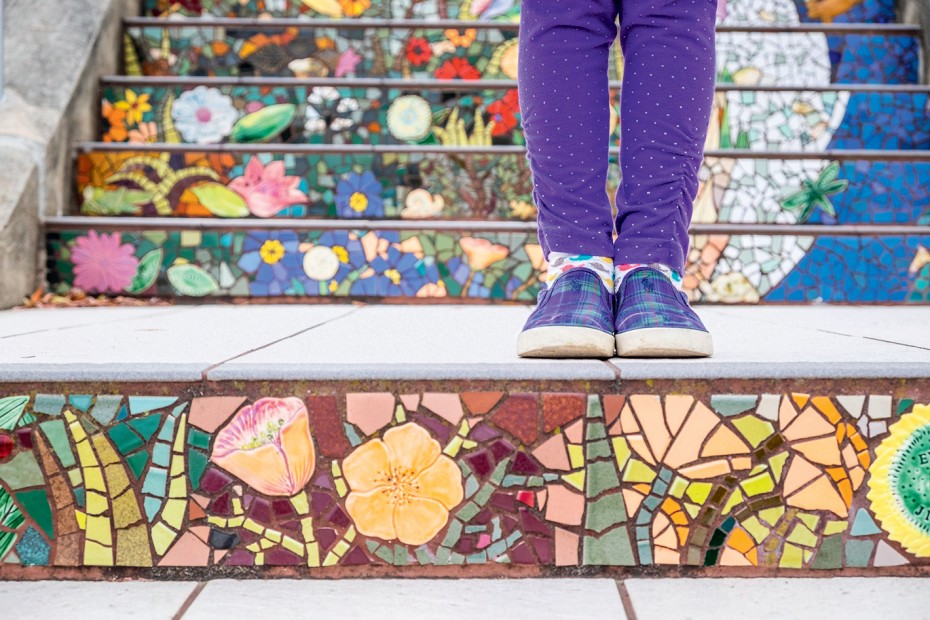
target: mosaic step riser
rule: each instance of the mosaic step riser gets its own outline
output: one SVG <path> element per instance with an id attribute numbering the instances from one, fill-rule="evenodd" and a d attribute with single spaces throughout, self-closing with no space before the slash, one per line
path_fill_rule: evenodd
<path id="1" fill-rule="evenodd" d="M 82 214 L 93 216 L 200 217 L 232 218 L 255 217 L 438 220 L 499 220 L 534 221 L 536 216 L 529 166 L 524 152 L 495 154 L 493 148 L 480 154 L 431 152 L 305 153 L 263 153 L 258 145 L 254 153 L 213 150 L 193 152 L 147 151 L 94 150 L 93 144 L 77 158 L 77 200 Z M 700 223 L 859 224 L 930 224 L 930 161 L 800 160 L 722 158 L 709 154 L 701 167 L 695 221 Z M 607 197 L 613 203 L 620 179 L 619 166 L 612 162 L 608 170 Z M 279 191 L 270 194 L 266 187 L 273 183 Z"/>
<path id="2" fill-rule="evenodd" d="M 447 302 L 535 302 L 545 262 L 534 232 L 465 232 L 454 230 L 323 229 L 153 230 L 98 232 L 91 227 L 76 227 L 48 234 L 48 281 L 60 293 L 76 287 L 90 293 L 199 298 L 294 298 L 308 300 L 327 298 L 394 299 Z M 693 235 L 683 286 L 696 303 L 754 304 L 759 303 L 930 303 L 930 236 L 841 237 L 831 236 Z"/>
<path id="3" fill-rule="evenodd" d="M 930 387 L 925 381 L 805 382 L 806 392 L 779 392 L 771 382 L 743 382 L 717 393 L 712 385 L 683 382 L 608 384 L 391 384 L 360 386 L 278 383 L 196 386 L 69 386 L 35 392 L 4 385 L 0 398 L 0 575 L 29 578 L 31 567 L 164 569 L 199 566 L 207 576 L 238 567 L 332 577 L 373 570 L 427 572 L 442 566 L 506 576 L 527 569 L 545 572 L 590 567 L 677 568 L 686 566 L 739 571 L 745 575 L 843 569 L 873 573 L 927 569 L 930 535 L 923 514 L 928 510 L 926 458 L 930 428 Z"/>
<path id="4" fill-rule="evenodd" d="M 506 0 L 499 2 L 464 0 L 402 0 L 391 2 L 372 0 L 325 2 L 318 0 L 275 0 L 271 3 L 264 0 L 184 0 L 177 2 L 170 0 L 145 0 L 142 11 L 147 15 L 172 15 L 265 18 L 276 17 L 336 18 L 455 19 L 478 19 L 484 21 L 517 21 L 519 14 L 519 0 Z M 718 2 L 718 15 L 728 17 L 730 21 L 750 24 L 771 25 L 773 21 L 777 23 L 797 23 L 798 18 L 804 22 L 812 21 L 829 23 L 841 15 L 849 21 L 886 23 L 895 21 L 895 7 L 893 3 L 870 1 L 847 5 L 833 5 L 826 7 L 817 7 L 816 14 L 810 17 L 806 4 L 783 3 L 776 5 L 779 11 L 758 12 L 733 10 L 748 3 L 731 0 Z M 785 10 L 786 6 L 794 8 L 789 12 Z"/>
<path id="5" fill-rule="evenodd" d="M 112 82 L 104 83 L 99 136 L 104 142 L 173 142 L 199 144 L 276 142 L 281 143 L 477 146 L 525 144 L 516 88 L 440 89 L 380 86 L 239 85 L 209 82 L 160 86 L 141 83 L 124 86 Z M 832 143 L 853 148 L 930 149 L 930 116 L 927 92 L 881 92 L 878 86 L 876 91 L 769 91 L 721 90 L 715 97 L 711 117 L 712 138 L 722 146 L 766 150 L 822 150 Z M 611 92 L 611 141 L 619 140 L 618 89 Z"/>
<path id="6" fill-rule="evenodd" d="M 127 26 L 124 50 L 124 68 L 126 75 L 250 77 L 328 77 L 442 79 L 515 79 L 517 74 L 516 23 L 509 28 L 437 28 L 418 23 L 417 27 L 328 27 L 324 24 L 300 27 L 293 25 L 275 27 L 273 23 L 213 26 L 194 23 L 184 25 Z M 918 79 L 920 44 L 919 35 L 842 33 L 826 35 L 831 55 L 838 60 L 831 79 L 836 83 L 916 83 Z M 807 40 L 810 34 L 746 33 L 725 31 L 718 34 L 717 47 L 725 54 L 728 48 L 752 39 L 767 38 L 788 43 Z M 610 56 L 608 73 L 611 79 L 621 79 L 622 58 L 617 47 Z M 735 61 L 719 63 L 733 74 Z M 759 58 L 761 67 L 768 68 L 764 58 Z M 738 59 L 748 65 L 750 57 Z"/>

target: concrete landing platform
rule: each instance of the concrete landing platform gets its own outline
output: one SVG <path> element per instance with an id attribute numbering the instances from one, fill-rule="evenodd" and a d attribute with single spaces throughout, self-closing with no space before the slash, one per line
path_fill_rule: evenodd
<path id="1" fill-rule="evenodd" d="M 716 354 L 708 360 L 522 360 L 515 355 L 515 339 L 531 309 L 521 306 L 338 305 L 190 306 L 139 308 L 90 308 L 0 311 L 0 381 L 132 381 L 418 379 L 521 379 L 566 380 L 762 378 L 909 378 L 930 376 L 930 309 L 921 307 L 700 307 L 699 313 L 715 337 Z"/>
<path id="2" fill-rule="evenodd" d="M 249 581 L 218 580 L 204 584 L 193 582 L 0 582 L 0 596 L 15 602 L 4 615 L 11 620 L 50 617 L 92 617 L 96 620 L 122 619 L 129 615 L 142 620 L 218 618 L 247 619 L 259 614 L 291 618 L 338 618 L 342 620 L 372 620 L 382 618 L 477 620 L 485 618 L 532 619 L 543 617 L 552 620 L 662 620 L 675 617 L 702 620 L 749 617 L 775 620 L 788 617 L 800 620 L 870 620 L 878 617 L 925 618 L 930 596 L 927 579 L 861 578 L 797 579 L 631 579 L 615 582 L 609 579 L 440 580 L 295 580 Z"/>

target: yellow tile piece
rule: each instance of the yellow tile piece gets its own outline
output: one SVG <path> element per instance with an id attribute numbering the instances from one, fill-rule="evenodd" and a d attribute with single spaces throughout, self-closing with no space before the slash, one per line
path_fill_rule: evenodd
<path id="1" fill-rule="evenodd" d="M 109 509 L 109 503 L 106 496 L 95 491 L 88 490 L 86 494 L 86 510 L 88 514 L 96 516 L 101 515 Z"/>
<path id="2" fill-rule="evenodd" d="M 348 490 L 346 483 L 343 478 L 336 478 L 334 482 L 337 492 L 340 497 L 344 497 L 347 494 Z"/>
<path id="3" fill-rule="evenodd" d="M 579 490 L 583 490 L 585 481 L 585 471 L 584 469 L 568 474 L 562 476 L 563 480 L 573 487 Z"/>
<path id="4" fill-rule="evenodd" d="M 752 468 L 752 469 L 749 473 L 750 477 L 758 474 L 768 469 L 768 466 L 765 464 L 759 464 Z"/>
<path id="5" fill-rule="evenodd" d="M 576 444 L 569 444 L 567 445 L 570 464 L 571 468 L 576 469 L 584 465 L 584 457 L 583 446 Z"/>
<path id="6" fill-rule="evenodd" d="M 455 435 L 447 446 L 443 451 L 443 453 L 450 457 L 455 457 L 459 452 L 462 446 L 463 442 L 463 438 L 461 436 Z"/>
<path id="7" fill-rule="evenodd" d="M 116 566 L 127 566 L 148 567 L 152 566 L 152 561 L 147 528 L 144 524 L 116 532 Z"/>
<path id="8" fill-rule="evenodd" d="M 686 494 L 688 498 L 698 504 L 702 504 L 706 502 L 707 498 L 713 487 L 712 483 L 698 482 L 692 482 L 688 487 Z"/>
<path id="9" fill-rule="evenodd" d="M 165 554 L 177 536 L 177 533 L 169 528 L 164 522 L 160 521 L 151 528 L 151 539 L 157 554 L 161 556 Z"/>
<path id="10" fill-rule="evenodd" d="M 820 518 L 816 515 L 808 513 L 800 513 L 797 515 L 799 520 L 807 526 L 812 532 L 815 531 L 820 520 Z"/>
<path id="11" fill-rule="evenodd" d="M 343 537 L 346 541 L 351 542 L 355 540 L 357 532 L 354 526 L 350 526 L 346 532 Z"/>
<path id="12" fill-rule="evenodd" d="M 684 507 L 686 511 L 692 519 L 696 518 L 700 510 L 700 506 L 690 503 L 684 503 Z"/>
<path id="13" fill-rule="evenodd" d="M 76 443 L 77 453 L 82 466 L 86 467 L 90 465 L 97 464 L 97 459 L 89 440 L 88 439 L 84 439 Z"/>
<path id="14" fill-rule="evenodd" d="M 397 423 L 400 424 L 404 423 L 406 420 L 406 414 L 403 405 L 398 404 L 395 410 L 395 415 L 394 417 Z"/>
<path id="15" fill-rule="evenodd" d="M 101 545 L 91 540 L 86 540 L 84 548 L 83 564 L 89 566 L 113 566 L 113 552 L 112 548 Z"/>
<path id="16" fill-rule="evenodd" d="M 76 467 L 68 471 L 69 481 L 72 487 L 80 486 L 83 482 L 83 477 L 80 468 Z"/>
<path id="17" fill-rule="evenodd" d="M 347 540 L 340 540 L 337 544 L 332 550 L 332 554 L 333 553 L 340 557 L 344 555 L 349 548 L 350 544 Z"/>
<path id="18" fill-rule="evenodd" d="M 775 489 L 775 484 L 770 474 L 766 472 L 749 478 L 740 483 L 747 496 L 751 497 L 770 492 Z"/>
<path id="19" fill-rule="evenodd" d="M 780 481 L 788 455 L 788 452 L 782 452 L 771 457 L 768 461 L 775 480 Z"/>
<path id="20" fill-rule="evenodd" d="M 161 513 L 161 518 L 166 524 L 175 529 L 180 529 L 183 523 L 187 501 L 180 499 L 170 499 L 166 501 Z"/>
<path id="21" fill-rule="evenodd" d="M 782 507 L 775 507 L 769 509 L 761 510 L 758 514 L 761 520 L 774 527 L 778 521 L 783 515 L 786 510 Z"/>
<path id="22" fill-rule="evenodd" d="M 849 525 L 848 521 L 839 520 L 841 521 L 827 521 L 824 527 L 824 531 L 823 532 L 824 536 L 827 536 L 844 532 L 848 529 Z"/>
<path id="23" fill-rule="evenodd" d="M 812 557 L 813 555 L 813 551 L 811 550 L 804 549 L 803 552 L 803 557 L 804 563 L 808 563 Z"/>
<path id="24" fill-rule="evenodd" d="M 112 539 L 111 522 L 109 517 L 88 515 L 86 523 L 86 538 L 99 543 L 105 546 L 112 546 Z"/>
<path id="25" fill-rule="evenodd" d="M 722 514 L 726 515 L 736 506 L 740 504 L 743 500 L 743 493 L 738 489 L 731 493 L 722 511 Z"/>
<path id="26" fill-rule="evenodd" d="M 202 235 L 201 231 L 191 230 L 183 230 L 180 234 L 180 245 L 185 248 L 198 247 L 202 245 Z"/>
<path id="27" fill-rule="evenodd" d="M 807 547 L 814 547 L 817 543 L 817 537 L 802 523 L 797 523 L 786 540 L 793 543 Z"/>
<path id="28" fill-rule="evenodd" d="M 86 522 L 87 516 L 85 512 L 76 509 L 75 514 L 76 520 L 80 529 L 85 531 L 86 527 Z"/>
<path id="29" fill-rule="evenodd" d="M 188 494 L 187 479 L 184 475 L 173 478 L 170 482 L 168 496 L 170 498 L 183 499 L 187 500 Z M 179 459 L 175 459 L 176 462 Z M 183 466 L 182 468 L 182 474 L 183 472 Z"/>
<path id="30" fill-rule="evenodd" d="M 277 531 L 269 529 L 265 531 L 265 536 L 270 540 L 277 543 L 281 542 L 283 537 L 281 533 Z"/>
<path id="31" fill-rule="evenodd" d="M 743 435 L 753 448 L 757 447 L 764 441 L 774 433 L 774 426 L 769 422 L 754 415 L 747 415 L 734 419 L 732 422 L 739 432 Z"/>
<path id="32" fill-rule="evenodd" d="M 677 475 L 673 480 L 668 491 L 671 496 L 679 499 L 683 498 L 689 484 L 687 480 Z"/>
<path id="33" fill-rule="evenodd" d="M 256 566 L 260 566 L 264 565 L 264 560 L 265 560 L 263 552 L 256 552 L 254 558 L 254 562 Z"/>
<path id="34" fill-rule="evenodd" d="M 679 470 L 680 474 L 688 478 L 705 479 L 717 477 L 731 472 L 731 468 L 728 462 L 722 459 L 701 463 L 695 465 L 684 467 Z"/>
<path id="35" fill-rule="evenodd" d="M 106 489 L 102 473 L 100 467 L 93 466 L 84 468 L 85 487 L 89 490 L 99 491 L 106 494 Z"/>
<path id="36" fill-rule="evenodd" d="M 622 470 L 625 466 L 631 455 L 631 451 L 627 442 L 623 437 L 614 437 L 612 440 L 613 449 L 618 465 L 618 470 Z M 579 445 L 579 451 L 581 448 Z"/>
<path id="37" fill-rule="evenodd" d="M 624 482 L 629 482 L 636 483 L 640 482 L 645 483 L 650 483 L 656 478 L 657 474 L 644 463 L 637 459 L 630 459 L 627 466 L 624 470 L 622 478 Z"/>
<path id="38" fill-rule="evenodd" d="M 781 557 L 779 563 L 779 567 L 784 568 L 801 568 L 803 565 L 803 556 L 801 548 L 791 544 L 786 543 L 783 548 Z"/>
<path id="39" fill-rule="evenodd" d="M 463 449 L 468 450 L 474 449 L 478 445 L 476 441 L 467 439 L 463 441 Z"/>
<path id="40" fill-rule="evenodd" d="M 741 525 L 752 537 L 757 543 L 761 544 L 770 534 L 770 529 L 765 527 L 754 515 L 742 521 Z"/>
<path id="41" fill-rule="evenodd" d="M 173 455 L 171 460 L 171 464 L 169 470 L 169 476 L 173 478 L 177 477 L 185 473 L 185 462 L 184 458 L 179 458 L 179 455 Z"/>
<path id="42" fill-rule="evenodd" d="M 285 538 L 282 542 L 282 546 L 286 549 L 299 556 L 303 557 L 305 552 L 305 547 L 292 538 Z"/>
<path id="43" fill-rule="evenodd" d="M 140 520 L 142 516 L 136 499 L 132 490 L 128 490 L 112 500 L 112 509 L 113 525 L 116 530 L 120 530 L 127 527 Z"/>
<path id="44" fill-rule="evenodd" d="M 105 478 L 109 496 L 114 497 L 119 495 L 130 486 L 130 482 L 122 463 L 117 463 L 106 466 L 103 473 Z"/>

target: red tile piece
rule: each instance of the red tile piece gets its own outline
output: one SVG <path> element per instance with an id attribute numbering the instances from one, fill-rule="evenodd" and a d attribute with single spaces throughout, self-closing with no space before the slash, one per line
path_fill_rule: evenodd
<path id="1" fill-rule="evenodd" d="M 489 412 L 500 400 L 504 394 L 503 392 L 463 392 L 461 396 L 470 413 L 474 415 L 483 415 Z"/>
<path id="2" fill-rule="evenodd" d="M 543 430 L 547 433 L 572 421 L 583 416 L 586 410 L 586 395 L 581 393 L 544 393 L 542 397 L 543 403 Z"/>
<path id="3" fill-rule="evenodd" d="M 213 433 L 235 413 L 247 399 L 241 396 L 232 397 L 204 397 L 192 399 L 189 421 L 191 425 L 209 433 Z"/>
<path id="4" fill-rule="evenodd" d="M 518 439 L 525 445 L 529 446 L 535 443 L 538 437 L 538 395 L 534 393 L 519 393 L 513 394 L 502 403 L 490 417 L 491 422 L 499 428 L 509 433 Z"/>
<path id="5" fill-rule="evenodd" d="M 422 406 L 454 425 L 458 425 L 461 420 L 464 416 L 464 412 L 459 395 L 455 393 L 424 393 L 422 399 Z"/>
<path id="6" fill-rule="evenodd" d="M 603 398 L 603 403 L 606 425 L 609 426 L 618 418 L 623 405 L 625 401 L 625 395 L 605 395 Z"/>
<path id="7" fill-rule="evenodd" d="M 188 510 L 189 520 L 192 521 L 198 520 L 206 517 L 206 513 L 197 502 L 193 501 L 189 501 Z"/>
<path id="8" fill-rule="evenodd" d="M 345 435 L 343 424 L 339 412 L 336 396 L 314 396 L 308 395 L 306 400 L 310 421 L 312 435 L 315 439 L 321 455 L 328 457 L 343 457 L 350 451 L 350 445 Z"/>

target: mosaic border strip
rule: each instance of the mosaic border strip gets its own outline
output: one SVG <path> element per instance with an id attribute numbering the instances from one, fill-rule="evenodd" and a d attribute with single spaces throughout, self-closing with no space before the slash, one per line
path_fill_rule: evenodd
<path id="1" fill-rule="evenodd" d="M 925 457 L 930 418 L 926 389 L 898 386 L 896 397 L 875 388 L 818 394 L 751 392 L 696 395 L 632 384 L 624 391 L 537 391 L 522 385 L 508 390 L 470 386 L 458 392 L 396 386 L 345 392 L 344 388 L 268 385 L 198 397 L 176 388 L 90 394 L 79 385 L 73 391 L 19 395 L 6 390 L 0 401 L 0 563 L 11 566 L 92 567 L 188 567 L 281 566 L 317 570 L 480 565 L 500 574 L 522 566 L 543 570 L 583 566 L 665 566 L 727 567 L 753 574 L 772 569 L 883 569 L 928 565 L 930 536 L 924 515 L 930 500 L 917 490 L 930 476 Z"/>

